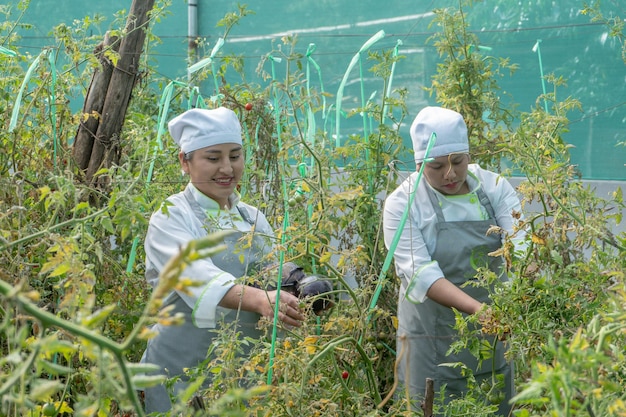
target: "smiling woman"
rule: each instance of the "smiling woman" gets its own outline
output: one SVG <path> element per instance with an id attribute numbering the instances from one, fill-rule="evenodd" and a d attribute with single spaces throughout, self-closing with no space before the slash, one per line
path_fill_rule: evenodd
<path id="1" fill-rule="evenodd" d="M 232 110 L 225 108 L 211 109 L 192 109 L 171 120 L 169 126 L 171 136 L 180 147 L 179 158 L 182 170 L 190 176 L 190 182 L 184 191 L 169 197 L 161 210 L 157 210 L 151 217 L 145 242 L 146 258 L 146 278 L 153 285 L 157 285 L 160 273 L 171 258 L 188 242 L 218 230 L 235 230 L 224 242 L 228 249 L 208 258 L 198 259 L 187 266 L 181 275 L 201 284 L 184 290 L 172 291 L 163 302 L 163 308 L 173 309 L 172 314 L 181 314 L 185 322 L 176 326 L 155 325 L 156 336 L 149 341 L 142 361 L 158 365 L 162 375 L 180 378 L 169 393 L 164 384 L 145 390 L 146 412 L 167 412 L 172 406 L 170 394 L 174 397 L 188 385 L 183 369 L 195 367 L 204 361 L 217 332 L 208 329 L 219 330 L 225 326 L 234 326 L 246 338 L 259 338 L 262 333 L 257 327 L 260 316 L 273 318 L 276 304 L 280 306 L 278 316 L 280 323 L 287 326 L 299 326 L 304 318 L 300 310 L 298 298 L 286 291 L 265 290 L 265 285 L 257 287 L 240 284 L 236 279 L 264 271 L 260 281 L 270 281 L 265 267 L 272 263 L 273 231 L 264 214 L 254 207 L 241 201 L 236 189 L 244 170 L 241 127 L 238 117 Z"/>
<path id="2" fill-rule="evenodd" d="M 187 153 L 180 151 L 179 158 L 183 171 L 190 176 L 192 184 L 200 191 L 213 199 L 223 208 L 230 208 L 228 197 L 233 193 L 243 174 L 244 166 L 243 150 L 240 144 L 220 144 Z"/>
<path id="3" fill-rule="evenodd" d="M 221 209 L 230 209 L 229 196 L 233 193 L 243 174 L 244 164 L 240 124 L 236 114 L 227 108 L 218 108 L 213 110 L 197 109 L 192 109 L 173 119 L 168 125 L 173 138 L 180 146 L 179 159 L 183 172 L 190 175 L 190 180 L 197 190 L 216 201 Z"/>

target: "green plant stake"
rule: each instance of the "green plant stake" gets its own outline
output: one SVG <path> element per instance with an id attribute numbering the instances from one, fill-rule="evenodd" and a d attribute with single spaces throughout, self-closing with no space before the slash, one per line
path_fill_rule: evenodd
<path id="1" fill-rule="evenodd" d="M 48 54 L 48 60 L 50 67 L 51 72 L 50 95 L 49 99 L 50 115 L 51 120 L 52 124 L 53 140 L 53 163 L 56 172 L 57 164 L 58 142 L 56 100 L 55 90 L 57 78 L 56 66 L 55 60 L 55 56 L 51 49 Z"/>
<path id="2" fill-rule="evenodd" d="M 391 264 L 395 250 L 397 246 L 409 212 L 414 200 L 415 193 L 421 181 L 421 179 L 425 165 L 425 163 L 430 161 L 429 154 L 436 140 L 436 134 L 434 131 L 430 137 L 425 153 L 424 163 L 421 164 L 415 183 L 415 187 L 410 194 L 408 203 L 405 208 L 398 227 L 395 233 L 380 273 L 378 278 L 376 287 L 368 309 L 367 322 L 371 319 L 371 313 L 376 305 L 381 292 L 385 276 Z"/>
<path id="3" fill-rule="evenodd" d="M 314 66 L 317 72 L 320 84 L 320 88 L 322 103 L 322 118 L 325 118 L 326 113 L 326 98 L 325 96 L 320 66 L 311 56 L 316 48 L 316 44 L 310 43 L 307 49 L 306 55 L 307 59 L 306 70 L 306 89 L 308 97 L 311 97 L 310 90 L 310 65 Z M 309 102 L 307 102 L 307 119 L 308 123 L 307 136 L 311 143 L 314 143 L 315 127 L 315 120 Z"/>
<path id="4" fill-rule="evenodd" d="M 46 55 L 49 51 L 44 50 L 35 58 L 29 67 L 22 82 L 20 89 L 16 98 L 11 117 L 8 129 L 9 132 L 12 132 L 15 128 L 17 124 L 17 119 L 19 115 L 19 111 L 21 106 L 22 98 L 24 91 L 30 80 L 35 69 L 38 67 L 41 57 Z"/>
<path id="5" fill-rule="evenodd" d="M 385 32 L 381 30 L 374 35 L 366 42 L 363 45 L 353 57 L 344 75 L 337 92 L 336 105 L 336 123 L 335 127 L 336 131 L 336 146 L 340 147 L 340 127 L 341 105 L 343 97 L 343 92 L 349 76 L 354 67 L 360 60 L 361 54 L 369 49 L 374 44 L 385 36 Z"/>
<path id="6" fill-rule="evenodd" d="M 389 79 L 389 83 L 387 87 L 386 93 L 386 97 L 389 97 L 391 94 L 394 75 L 397 61 L 395 59 L 391 66 L 391 70 Z M 393 57 L 396 58 L 398 57 L 399 47 L 404 43 L 400 40 L 397 40 L 397 42 L 393 52 Z M 384 102 L 382 114 L 382 123 L 384 123 L 388 105 L 386 99 Z"/>
<path id="7" fill-rule="evenodd" d="M 280 301 L 280 294 L 282 282 L 282 270 L 284 262 L 284 245 L 286 238 L 287 230 L 289 226 L 288 198 L 286 183 L 283 177 L 281 181 L 285 211 L 283 222 L 283 228 L 281 236 L 281 248 L 279 251 L 279 265 L 277 275 L 277 280 L 276 299 Z M 277 328 L 280 303 L 276 301 L 274 309 L 271 344 L 270 348 L 268 369 L 267 384 L 271 385 L 275 355 L 275 348 L 277 336 Z M 275 114 L 276 132 L 278 144 L 278 149 L 282 148 L 281 134 L 280 109 L 278 99 L 275 92 L 273 95 L 273 109 Z M 275 62 L 281 62 L 281 59 L 268 55 L 271 64 L 272 80 L 272 90 L 274 90 L 275 80 Z"/>
<path id="8" fill-rule="evenodd" d="M 541 52 L 540 49 L 540 43 L 543 41 L 540 39 L 538 39 L 532 49 L 532 51 L 537 53 L 539 65 L 541 81 L 542 85 L 542 89 L 544 97 L 544 108 L 546 113 L 548 113 L 548 107 L 547 100 L 545 96 L 547 94 L 543 69 Z"/>

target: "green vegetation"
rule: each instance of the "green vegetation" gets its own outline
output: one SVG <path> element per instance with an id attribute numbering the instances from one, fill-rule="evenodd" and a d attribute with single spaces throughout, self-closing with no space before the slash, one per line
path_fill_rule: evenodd
<path id="1" fill-rule="evenodd" d="M 184 187 L 173 146 L 161 146 L 167 139 L 159 133 L 162 123 L 197 99 L 193 86 L 153 79 L 137 84 L 125 119 L 120 165 L 99 171 L 106 187 L 84 184 L 72 158 L 71 142 L 84 115 L 71 112 L 67 100 L 87 85 L 98 63 L 90 53 L 101 39 L 84 35 L 88 20 L 56 29 L 58 47 L 35 57 L 10 53 L 24 0 L 13 9 L 0 8 L 7 18 L 0 25 L 1 145 L 0 162 L 0 342 L 0 416 L 74 415 L 79 416 L 142 415 L 136 390 L 159 380 L 143 376 L 151 368 L 137 365 L 149 334 L 147 325 L 158 320 L 175 323 L 176 318 L 155 313 L 166 291 L 192 284 L 178 279 L 178 270 L 185 261 L 219 248 L 219 236 L 210 236 L 183 249 L 158 289 L 150 291 L 144 282 L 141 243 L 150 213 L 170 194 Z M 399 131 L 408 113 L 404 103 L 411 93 L 393 80 L 394 64 L 404 58 L 393 50 L 365 50 L 357 56 L 384 93 L 374 98 L 362 97 L 361 107 L 343 117 L 363 119 L 363 131 L 336 144 L 334 120 L 336 98 L 311 81 L 317 77 L 311 56 L 296 53 L 297 38 L 286 37 L 259 65 L 259 79 L 269 83 L 228 82 L 227 71 L 242 71 L 238 57 L 223 55 L 197 71 L 197 80 L 215 80 L 220 93 L 212 99 L 237 111 L 245 126 L 249 169 L 241 190 L 247 200 L 263 209 L 275 226 L 286 258 L 335 280 L 339 303 L 324 317 L 311 316 L 301 329 L 283 332 L 273 345 L 270 338 L 255 343 L 225 330 L 213 350 L 217 359 L 188 372 L 198 388 L 207 373 L 218 375 L 201 393 L 206 408 L 201 415 L 247 416 L 409 416 L 409 407 L 394 386 L 396 280 L 392 270 L 382 269 L 386 255 L 380 232 L 382 199 L 403 174 L 393 161 L 408 159 Z M 602 199 L 580 181 L 563 136 L 568 126 L 568 114 L 579 105 L 574 97 L 559 101 L 556 92 L 565 80 L 550 75 L 545 78 L 554 89 L 539 98 L 531 112 L 517 112 L 499 101 L 498 82 L 515 64 L 490 58 L 477 37 L 467 31 L 464 8 L 435 11 L 438 33 L 431 41 L 443 58 L 429 91 L 440 103 L 460 111 L 468 120 L 477 160 L 487 167 L 509 166 L 526 177 L 519 190 L 529 211 L 524 224 L 530 249 L 528 254 L 502 253 L 509 262 L 513 284 L 496 288 L 490 331 L 508 339 L 511 360 L 516 363 L 517 416 L 622 416 L 626 414 L 626 286 L 626 236 L 613 234 L 611 224 L 620 223 L 624 205 L 620 189 L 609 199 Z M 498 379 L 495 374 L 492 384 L 477 385 L 470 380 L 471 393 L 440 412 L 448 416 L 489 416 L 498 400 L 490 394 Z M 464 338 L 458 343 L 473 346 L 484 361 L 489 359 L 489 347 L 477 346 L 464 318 L 457 321 Z M 242 6 L 222 21 L 226 35 L 243 23 L 248 10 Z M 192 416 L 191 390 L 178 400 L 174 410 Z M 239 388 L 236 380 L 244 374 L 258 384 L 250 389 Z M 272 64 L 280 59 L 287 68 L 284 76 L 276 78 Z M 239 359 L 232 354 L 245 345 L 252 349 L 252 355 Z M 154 92 L 159 82 L 171 96 Z M 345 280 L 351 276 L 360 284 L 354 289 Z"/>

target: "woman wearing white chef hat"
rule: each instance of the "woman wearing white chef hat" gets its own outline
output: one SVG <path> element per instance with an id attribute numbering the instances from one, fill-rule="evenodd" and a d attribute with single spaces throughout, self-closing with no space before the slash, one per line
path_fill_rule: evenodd
<path id="1" fill-rule="evenodd" d="M 188 288 L 186 292 L 174 291 L 165 298 L 163 307 L 173 308 L 171 314 L 182 313 L 185 322 L 181 325 L 154 325 L 156 336 L 149 340 L 142 362 L 160 365 L 161 373 L 169 377 L 182 376 L 185 368 L 195 367 L 207 359 L 207 353 L 218 329 L 225 323 L 235 324 L 244 337 L 260 337 L 257 322 L 261 316 L 273 317 L 277 292 L 240 284 L 235 280 L 265 267 L 272 249 L 273 231 L 263 213 L 242 201 L 236 189 L 245 169 L 240 121 L 232 110 L 222 107 L 211 110 L 203 109 L 188 110 L 170 121 L 168 125 L 171 136 L 180 147 L 179 159 L 183 172 L 189 175 L 190 180 L 184 191 L 169 197 L 164 205 L 151 216 L 145 243 L 146 259 L 146 278 L 154 287 L 166 263 L 189 241 L 200 238 L 213 231 L 231 228 L 237 232 L 226 239 L 227 249 L 213 256 L 192 262 L 182 271 L 182 276 L 203 284 Z M 279 321 L 286 326 L 299 326 L 304 318 L 300 310 L 298 298 L 286 291 L 281 291 Z M 144 390 L 146 412 L 167 412 L 172 406 L 165 385 L 160 385 Z M 186 386 L 184 376 L 176 385 L 174 394 Z M 244 235 L 250 235 L 252 239 L 240 239 Z"/>
<path id="2" fill-rule="evenodd" d="M 467 390 L 467 378 L 462 375 L 460 368 L 441 364 L 462 362 L 473 372 L 479 384 L 483 381 L 495 386 L 492 392 L 500 394 L 499 415 L 509 416 L 509 400 L 513 394 L 512 369 L 505 359 L 503 342 L 487 336 L 488 343 L 495 344 L 494 357 L 481 363 L 467 350 L 448 354 L 451 344 L 457 339 L 454 309 L 466 314 L 481 314 L 490 301 L 487 289 L 471 285 L 479 267 L 485 267 L 497 274 L 502 281 L 508 280 L 502 257 L 488 255 L 502 247 L 504 236 L 498 233 L 486 233 L 493 226 L 498 226 L 506 233 L 513 234 L 521 207 L 515 190 L 502 176 L 470 163 L 467 127 L 461 114 L 441 107 L 426 107 L 418 113 L 410 130 L 417 169 L 385 201 L 383 220 L 385 242 L 389 250 L 398 229 L 402 227 L 401 234 L 393 253 L 396 271 L 401 280 L 398 309 L 397 343 L 399 379 L 408 389 L 413 400 L 423 400 L 427 378 L 433 379 L 436 394 L 444 388 L 446 401 L 462 396 Z M 413 191 L 415 195 L 403 225 L 401 220 Z M 435 140 L 429 155 L 425 155 L 431 135 Z M 425 163 L 420 183 L 416 184 L 419 168 Z M 514 240 L 522 246 L 523 236 L 518 235 Z"/>

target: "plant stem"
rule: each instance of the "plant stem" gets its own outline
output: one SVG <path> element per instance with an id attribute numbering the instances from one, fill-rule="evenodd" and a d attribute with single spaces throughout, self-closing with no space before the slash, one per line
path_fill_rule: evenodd
<path id="1" fill-rule="evenodd" d="M 102 348 L 109 350 L 115 357 L 119 365 L 126 384 L 127 394 L 139 416 L 144 416 L 142 408 L 132 383 L 132 378 L 123 355 L 124 351 L 124 346 L 112 341 L 101 335 L 72 322 L 67 321 L 41 309 L 23 296 L 17 293 L 17 289 L 0 279 L 0 294 L 14 300 L 17 306 L 41 322 L 42 326 L 47 327 L 56 327 L 92 342 Z M 30 358 L 34 358 L 35 351 L 31 354 Z M 16 375 L 21 375 L 21 372 L 16 372 Z"/>
<path id="2" fill-rule="evenodd" d="M 73 218 L 68 220 L 49 227 L 32 234 L 11 242 L 9 242 L 4 245 L 0 247 L 0 251 L 4 251 L 13 247 L 34 239 L 44 236 L 50 232 L 57 229 L 77 223 L 82 223 L 97 217 L 103 214 L 109 210 L 108 208 L 103 208 L 89 215 L 82 218 Z"/>

